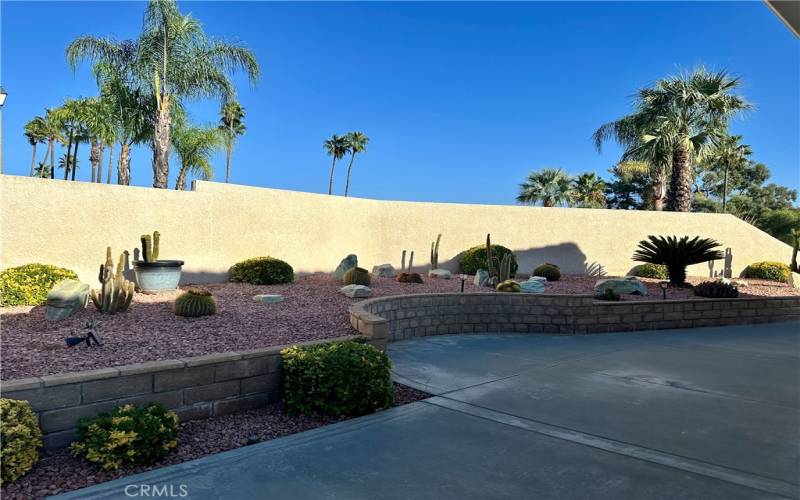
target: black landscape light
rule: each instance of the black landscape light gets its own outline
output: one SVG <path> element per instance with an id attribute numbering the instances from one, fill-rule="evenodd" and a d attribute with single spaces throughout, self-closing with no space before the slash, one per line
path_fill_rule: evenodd
<path id="1" fill-rule="evenodd" d="M 460 274 L 459 276 L 461 280 L 461 282 L 460 289 L 461 293 L 464 293 L 465 282 L 467 278 L 467 275 L 463 274 Z"/>
<path id="2" fill-rule="evenodd" d="M 663 300 L 666 300 L 666 293 L 669 286 L 669 282 L 667 281 L 662 281 L 658 283 L 660 284 L 659 285 L 662 290 L 663 298 Z"/>

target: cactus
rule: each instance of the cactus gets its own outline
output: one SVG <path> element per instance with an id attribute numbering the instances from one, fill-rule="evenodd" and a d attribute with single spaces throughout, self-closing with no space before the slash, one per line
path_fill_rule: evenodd
<path id="1" fill-rule="evenodd" d="M 511 270 L 511 254 L 505 254 L 499 266 L 498 273 L 498 281 L 504 282 L 510 280 Z"/>
<path id="2" fill-rule="evenodd" d="M 343 279 L 343 284 L 346 285 L 351 285 L 351 284 L 368 286 L 371 280 L 370 277 L 370 273 L 365 269 L 359 267 L 355 267 L 350 269 L 344 274 Z"/>
<path id="3" fill-rule="evenodd" d="M 173 308 L 174 313 L 179 316 L 188 317 L 197 317 L 216 314 L 216 302 L 212 295 L 209 291 L 200 289 L 190 289 L 179 296 L 175 301 Z"/>
<path id="4" fill-rule="evenodd" d="M 124 254 L 120 255 L 119 261 L 114 272 L 114 266 L 111 254 L 111 248 L 107 246 L 107 255 L 106 262 L 100 266 L 98 279 L 101 283 L 101 290 L 91 289 L 91 299 L 97 309 L 104 314 L 113 314 L 126 311 L 130 305 L 135 292 L 133 283 L 125 279 L 123 272 L 124 266 Z"/>
<path id="5" fill-rule="evenodd" d="M 141 235 L 140 239 L 142 246 L 142 257 L 145 262 L 157 262 L 159 255 L 159 249 L 160 235 L 159 231 L 155 231 L 152 236 L 148 235 Z"/>
<path id="6" fill-rule="evenodd" d="M 431 243 L 431 257 L 430 255 L 431 269 L 433 270 L 438 269 L 438 263 L 439 247 L 441 236 L 441 234 L 438 234 L 436 241 Z"/>
<path id="7" fill-rule="evenodd" d="M 406 254 L 406 250 L 404 250 L 402 251 L 401 262 L 401 271 L 405 271 Z"/>
<path id="8" fill-rule="evenodd" d="M 490 284 L 493 285 L 510 280 L 511 276 L 512 254 L 505 254 L 501 259 L 493 256 L 490 234 L 487 234 L 486 243 L 486 253 L 487 257 L 486 261 L 487 271 L 490 277 Z"/>
<path id="9" fill-rule="evenodd" d="M 517 293 L 521 292 L 521 285 L 517 282 L 513 280 L 508 279 L 503 281 L 496 286 L 496 289 L 498 292 Z"/>

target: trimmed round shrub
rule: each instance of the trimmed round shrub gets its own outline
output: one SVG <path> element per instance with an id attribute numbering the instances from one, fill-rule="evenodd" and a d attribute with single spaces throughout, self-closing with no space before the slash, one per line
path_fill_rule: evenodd
<path id="1" fill-rule="evenodd" d="M 791 271 L 788 265 L 780 262 L 770 262 L 766 261 L 754 263 L 746 267 L 742 273 L 742 277 L 754 279 L 762 279 L 782 282 L 787 283 L 790 281 Z"/>
<path id="2" fill-rule="evenodd" d="M 237 263 L 229 269 L 229 281 L 236 282 L 242 282 L 257 285 L 268 285 L 290 283 L 294 281 L 294 274 L 293 269 L 289 264 L 282 260 L 270 257 L 256 257 Z"/>
<path id="3" fill-rule="evenodd" d="M 343 276 L 343 284 L 346 285 L 351 285 L 351 284 L 368 286 L 371 280 L 369 271 L 365 269 L 358 267 L 354 267 L 345 272 Z"/>
<path id="4" fill-rule="evenodd" d="M 66 279 L 78 279 L 77 274 L 71 270 L 52 265 L 36 263 L 32 263 L 21 266 L 7 269 L 0 273 L 0 305 L 5 306 L 28 305 L 35 306 L 45 304 L 48 292 L 59 282 Z"/>
<path id="5" fill-rule="evenodd" d="M 353 341 L 343 341 L 307 346 L 294 346 L 281 351 L 283 361 L 285 398 L 286 407 L 289 412 L 306 414 L 317 413 L 336 416 L 354 416 L 366 414 L 389 407 L 394 403 L 395 392 L 391 379 L 391 362 L 385 353 L 363 342 Z"/>
<path id="6" fill-rule="evenodd" d="M 175 412 L 166 410 L 161 404 L 151 403 L 145 406 L 126 404 L 109 413 L 103 413 L 92 419 L 80 419 L 78 426 L 79 441 L 74 442 L 69 446 L 74 455 L 98 464 L 105 470 L 115 470 L 120 468 L 151 464 L 167 456 L 177 445 L 179 419 Z"/>
<path id="7" fill-rule="evenodd" d="M 396 282 L 407 283 L 415 283 L 419 284 L 423 283 L 422 276 L 418 273 L 400 273 L 396 278 Z"/>
<path id="8" fill-rule="evenodd" d="M 186 317 L 197 317 L 216 314 L 216 303 L 214 297 L 209 291 L 201 289 L 189 289 L 178 297 L 175 301 L 173 306 L 173 310 L 176 315 Z"/>
<path id="9" fill-rule="evenodd" d="M 712 281 L 707 281 L 694 286 L 694 294 L 698 296 L 709 298 L 736 298 L 739 294 L 737 288 L 732 285 L 718 281 L 710 282 Z"/>
<path id="10" fill-rule="evenodd" d="M 471 248 L 463 252 L 459 256 L 459 266 L 461 273 L 472 275 L 476 274 L 478 269 L 482 269 L 486 270 L 487 264 L 486 245 L 482 244 Z M 491 244 L 493 260 L 501 261 L 506 254 L 511 254 L 510 277 L 515 276 L 518 269 L 516 258 L 511 250 L 501 245 Z"/>
<path id="11" fill-rule="evenodd" d="M 560 279 L 561 275 L 560 269 L 557 265 L 549 263 L 545 263 L 537 267 L 533 270 L 532 275 L 546 278 L 548 282 L 549 281 L 557 281 Z"/>
<path id="12" fill-rule="evenodd" d="M 15 400 L 2 398 L 0 402 L 0 442 L 2 442 L 2 450 L 0 455 L 1 469 L 1 475 L 0 484 L 6 484 L 14 481 L 28 472 L 38 460 L 38 448 L 42 446 L 42 435 L 37 416 L 32 410 L 28 401 Z"/>
<path id="13" fill-rule="evenodd" d="M 498 292 L 517 293 L 521 292 L 521 285 L 517 282 L 513 280 L 505 280 L 497 285 L 496 289 Z"/>
<path id="14" fill-rule="evenodd" d="M 654 264 L 646 263 L 637 266 L 631 271 L 630 275 L 638 277 L 666 280 L 669 278 L 667 267 L 661 264 Z"/>

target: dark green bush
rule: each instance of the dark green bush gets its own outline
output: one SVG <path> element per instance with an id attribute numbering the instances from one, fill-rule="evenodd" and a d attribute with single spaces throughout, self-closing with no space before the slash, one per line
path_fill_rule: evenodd
<path id="1" fill-rule="evenodd" d="M 534 269 L 532 275 L 546 278 L 548 282 L 549 281 L 558 281 L 561 276 L 560 268 L 556 264 L 546 263 L 539 266 Z"/>
<path id="2" fill-rule="evenodd" d="M 38 449 L 42 444 L 42 436 L 37 415 L 33 412 L 28 401 L 16 400 L 1 398 L 0 403 L 0 440 L 2 447 L 0 458 L 1 473 L 0 478 L 0 484 L 4 485 L 14 481 L 28 472 L 39 459 Z"/>
<path id="3" fill-rule="evenodd" d="M 287 348 L 281 352 L 283 360 L 285 399 L 287 410 L 293 413 L 318 413 L 337 416 L 353 416 L 366 414 L 391 406 L 394 401 L 395 391 L 390 377 L 391 363 L 386 354 L 363 342 L 345 341 L 308 346 Z"/>
<path id="4" fill-rule="evenodd" d="M 694 294 L 698 296 L 709 298 L 736 298 L 739 294 L 738 290 L 730 284 L 724 283 L 717 281 L 714 282 L 709 281 L 698 284 L 694 288 Z"/>
<path id="5" fill-rule="evenodd" d="M 667 267 L 665 265 L 657 264 L 651 264 L 647 263 L 636 266 L 631 272 L 632 276 L 665 280 L 669 278 Z"/>
<path id="6" fill-rule="evenodd" d="M 46 302 L 47 295 L 54 285 L 65 279 L 78 279 L 76 273 L 68 269 L 46 264 L 32 263 L 21 266 L 7 269 L 0 273 L 0 305 L 5 306 L 28 305 L 40 305 Z"/>
<path id="7" fill-rule="evenodd" d="M 74 455 L 98 464 L 105 470 L 115 470 L 121 467 L 152 464 L 169 454 L 171 450 L 177 446 L 178 430 L 178 415 L 156 403 L 151 403 L 145 407 L 129 404 L 116 408 L 112 413 L 103 413 L 92 419 L 80 419 L 78 426 L 79 440 L 71 444 L 70 448 Z"/>
<path id="8" fill-rule="evenodd" d="M 229 269 L 229 280 L 233 282 L 243 282 L 258 285 L 267 285 L 289 283 L 293 282 L 294 278 L 293 268 L 287 263 L 279 259 L 268 257 L 253 258 L 237 263 Z"/>
<path id="9" fill-rule="evenodd" d="M 782 282 L 787 283 L 790 281 L 791 271 L 788 265 L 780 262 L 757 262 L 746 267 L 742 273 L 742 277 L 754 279 L 762 279 Z"/>
<path id="10" fill-rule="evenodd" d="M 488 270 L 487 265 L 486 245 L 482 244 L 471 248 L 461 253 L 459 257 L 459 265 L 461 273 L 472 275 L 476 274 L 478 269 Z M 491 244 L 493 260 L 500 262 L 506 254 L 511 254 L 511 269 L 510 276 L 515 277 L 518 267 L 516 258 L 511 250 L 501 245 Z"/>
<path id="11" fill-rule="evenodd" d="M 621 299 L 620 294 L 609 288 L 606 288 L 604 293 L 595 295 L 595 300 L 610 301 L 620 301 Z"/>

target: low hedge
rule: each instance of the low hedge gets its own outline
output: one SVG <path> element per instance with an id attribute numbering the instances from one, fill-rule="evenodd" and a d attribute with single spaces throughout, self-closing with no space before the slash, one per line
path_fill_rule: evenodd
<path id="1" fill-rule="evenodd" d="M 28 472 L 38 460 L 38 448 L 42 446 L 42 435 L 39 425 L 38 418 L 27 401 L 23 401 L 1 398 L 0 403 L 0 440 L 2 447 L 0 454 L 1 471 L 0 484 L 7 484 L 14 481 Z"/>
<path id="2" fill-rule="evenodd" d="M 234 282 L 243 282 L 258 285 L 268 285 L 290 283 L 294 281 L 294 275 L 293 268 L 286 261 L 266 256 L 268 257 L 258 257 L 245 260 L 234 265 L 229 270 L 229 281 Z"/>
<path id="3" fill-rule="evenodd" d="M 343 341 L 307 346 L 286 348 L 282 352 L 284 379 L 284 395 L 287 410 L 292 413 L 318 413 L 336 416 L 358 416 L 386 408 L 394 403 L 395 392 L 391 379 L 391 362 L 385 353 L 363 342 L 355 341 Z"/>
<path id="4" fill-rule="evenodd" d="M 66 279 L 79 279 L 74 271 L 49 264 L 32 263 L 17 267 L 5 269 L 0 275 L 0 305 L 5 306 L 30 305 L 34 306 L 45 304 L 48 292 L 59 282 Z"/>
<path id="5" fill-rule="evenodd" d="M 780 262 L 772 262 L 766 261 L 754 263 L 746 267 L 742 273 L 742 277 L 754 279 L 762 279 L 782 282 L 786 283 L 790 282 L 791 271 L 788 265 Z"/>
<path id="6" fill-rule="evenodd" d="M 462 252 L 459 256 L 459 266 L 461 273 L 475 275 L 478 269 L 482 269 L 487 270 L 487 265 L 486 244 L 478 245 Z M 493 244 L 491 245 L 493 260 L 500 262 L 507 253 L 511 255 L 510 277 L 514 277 L 518 269 L 518 264 L 515 256 L 511 250 L 501 245 Z"/>

